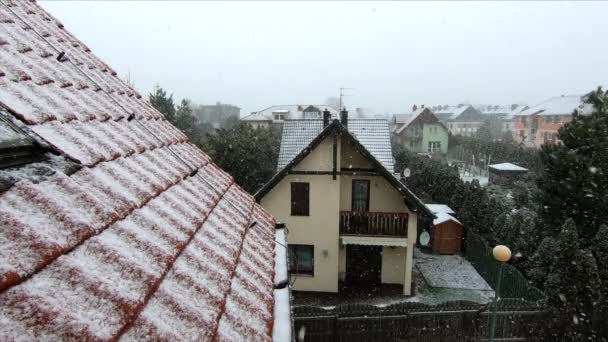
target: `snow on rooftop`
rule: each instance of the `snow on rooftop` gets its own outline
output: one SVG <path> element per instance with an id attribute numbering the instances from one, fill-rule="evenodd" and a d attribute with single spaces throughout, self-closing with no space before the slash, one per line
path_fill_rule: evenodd
<path id="1" fill-rule="evenodd" d="M 274 299 L 275 251 L 275 220 L 204 153 L 195 146 L 107 65 L 35 2 L 17 1 L 9 7 L 0 5 L 0 34 L 2 38 L 0 84 L 0 102 L 62 158 L 6 171 L 1 175 L 17 179 L 9 187 L 0 191 L 0 340 L 248 340 L 271 341 L 273 336 L 274 313 L 288 310 L 289 301 Z M 43 33 L 72 63 L 57 60 L 52 47 L 37 34 Z M 35 177 L 37 168 L 47 168 L 50 175 Z"/>
<path id="2" fill-rule="evenodd" d="M 278 342 L 288 342 L 293 340 L 291 336 L 292 332 L 291 328 L 292 324 L 291 320 L 290 301 L 290 292 L 288 287 L 281 289 L 274 290 L 275 309 L 274 314 L 276 318 L 273 327 L 273 341 Z"/>
<path id="3" fill-rule="evenodd" d="M 444 204 L 426 204 L 427 208 L 429 208 L 430 211 L 435 214 L 440 213 L 455 214 L 455 212 L 448 206 Z"/>
<path id="4" fill-rule="evenodd" d="M 275 240 L 275 277 L 274 281 L 275 285 L 288 281 L 287 258 L 287 249 L 286 251 L 287 242 L 285 234 L 285 229 L 279 229 L 276 231 Z"/>
<path id="5" fill-rule="evenodd" d="M 458 220 L 449 214 L 444 212 L 437 212 L 439 213 L 435 213 L 436 218 L 433 220 L 433 224 L 436 225 L 450 221 L 457 223 L 461 225 L 463 224 Z"/>
<path id="6" fill-rule="evenodd" d="M 349 119 L 348 124 L 348 130 L 383 166 L 392 173 L 394 170 L 394 161 L 392 153 L 388 123 L 387 119 Z M 277 170 L 281 170 L 290 162 L 320 134 L 323 130 L 323 120 L 287 120 L 283 128 L 281 143 L 277 166 Z"/>
<path id="7" fill-rule="evenodd" d="M 312 106 L 318 109 L 322 112 L 326 109 L 331 113 L 333 118 L 338 118 L 338 111 L 330 106 L 321 104 L 299 104 L 301 105 L 296 104 L 292 105 L 275 105 L 256 112 L 254 112 L 244 117 L 240 120 L 249 121 L 270 121 L 274 120 L 273 113 L 280 113 L 284 114 L 289 113 L 288 119 L 294 120 L 305 119 L 304 114 L 304 110 L 311 106 Z"/>
<path id="8" fill-rule="evenodd" d="M 581 114 L 590 114 L 592 111 L 592 105 L 584 102 L 583 95 L 564 95 L 560 96 L 552 97 L 538 104 L 532 106 L 527 109 L 514 114 L 520 116 L 527 116 L 536 114 L 541 115 L 571 115 L 574 110 L 578 110 Z"/>
<path id="9" fill-rule="evenodd" d="M 528 171 L 528 169 L 519 166 L 512 163 L 511 163 L 505 162 L 507 163 L 503 163 L 490 165 L 488 167 L 496 170 L 507 171 Z"/>

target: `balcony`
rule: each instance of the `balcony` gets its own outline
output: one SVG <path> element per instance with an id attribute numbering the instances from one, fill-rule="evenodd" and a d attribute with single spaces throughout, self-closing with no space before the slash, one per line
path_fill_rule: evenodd
<path id="1" fill-rule="evenodd" d="M 370 212 L 364 211 L 340 211 L 340 235 L 357 235 L 378 236 L 401 237 L 407 237 L 408 214 L 403 213 Z"/>

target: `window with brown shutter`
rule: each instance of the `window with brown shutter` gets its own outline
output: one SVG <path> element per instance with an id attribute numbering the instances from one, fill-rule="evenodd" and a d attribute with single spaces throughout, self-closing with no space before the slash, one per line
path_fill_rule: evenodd
<path id="1" fill-rule="evenodd" d="M 309 183 L 297 182 L 299 183 L 291 183 L 291 216 L 309 216 Z"/>

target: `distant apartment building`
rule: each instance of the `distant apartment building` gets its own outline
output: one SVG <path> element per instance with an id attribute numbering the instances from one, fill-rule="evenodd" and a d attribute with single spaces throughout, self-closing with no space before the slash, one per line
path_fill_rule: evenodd
<path id="1" fill-rule="evenodd" d="M 558 130 L 566 123 L 572 120 L 574 111 L 582 115 L 591 113 L 592 109 L 592 105 L 584 103 L 584 95 L 563 95 L 561 96 L 553 97 L 546 100 L 514 115 L 512 121 L 512 133 L 515 141 L 529 147 L 539 147 L 546 143 L 556 143 L 559 141 L 558 136 Z"/>
<path id="2" fill-rule="evenodd" d="M 471 136 L 475 134 L 483 122 L 484 118 L 483 114 L 477 109 L 471 105 L 462 103 L 457 105 L 441 105 L 431 106 L 430 109 L 438 119 L 446 125 L 450 133 L 457 135 Z"/>
<path id="3" fill-rule="evenodd" d="M 282 127 L 286 120 L 309 119 L 322 119 L 322 112 L 327 109 L 335 119 L 339 115 L 337 110 L 327 105 L 293 104 L 295 105 L 275 105 L 259 111 L 253 112 L 249 115 L 245 116 L 241 120 L 250 124 L 255 128 L 260 127 Z"/>
<path id="4" fill-rule="evenodd" d="M 238 106 L 216 102 L 216 105 L 201 105 L 196 108 L 195 112 L 201 122 L 207 122 L 213 125 L 220 125 L 224 123 L 228 118 L 233 117 L 240 118 L 240 109 Z"/>
<path id="5" fill-rule="evenodd" d="M 470 136 L 474 135 L 482 124 L 483 124 L 484 118 L 482 113 L 471 105 L 466 105 L 457 109 L 447 121 L 448 131 L 454 135 L 459 135 Z"/>
<path id="6" fill-rule="evenodd" d="M 511 132 L 512 126 L 513 116 L 520 112 L 529 108 L 526 104 L 512 104 L 510 105 L 476 105 L 475 108 L 480 111 L 483 115 L 485 120 L 494 120 L 500 124 L 500 130 L 502 133 L 507 132 Z"/>
<path id="7" fill-rule="evenodd" d="M 437 153 L 446 154 L 448 149 L 448 129 L 435 115 L 429 108 L 418 108 L 414 107 L 412 113 L 404 114 L 394 114 L 390 120 L 390 125 L 393 136 L 396 143 L 413 152 L 418 153 Z"/>

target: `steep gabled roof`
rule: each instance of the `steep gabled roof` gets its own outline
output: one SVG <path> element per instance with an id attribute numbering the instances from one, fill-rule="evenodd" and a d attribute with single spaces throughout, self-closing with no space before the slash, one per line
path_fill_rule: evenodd
<path id="1" fill-rule="evenodd" d="M 349 119 L 348 130 L 379 160 L 391 173 L 394 169 L 394 163 L 387 120 L 385 119 Z M 306 119 L 304 120 L 286 120 L 283 129 L 280 149 L 277 166 L 277 170 L 281 170 L 291 161 L 319 135 L 323 129 L 323 120 Z"/>
<path id="2" fill-rule="evenodd" d="M 258 202 L 275 186 L 300 162 L 307 156 L 326 138 L 334 134 L 340 134 L 343 139 L 345 139 L 371 163 L 372 167 L 384 177 L 395 189 L 401 193 L 407 206 L 413 211 L 432 218 L 434 216 L 422 201 L 415 196 L 409 189 L 394 176 L 393 172 L 388 170 L 358 139 L 352 132 L 341 124 L 339 120 L 333 120 L 330 124 L 319 132 L 308 145 L 303 148 L 286 166 L 280 169 L 254 196 Z M 349 127 L 353 121 L 349 120 Z"/>
<path id="3" fill-rule="evenodd" d="M 194 145 L 133 89 L 119 79 L 114 71 L 94 55 L 83 43 L 66 31 L 61 23 L 33 2 L 3 0 L 0 4 L 0 107 L 25 124 L 33 139 L 81 167 L 65 174 L 60 168 L 49 168 L 49 174 L 33 181 L 23 176 L 0 196 L 0 340 L 240 340 L 247 339 L 271 341 L 276 313 L 290 309 L 276 310 L 275 297 L 284 290 L 274 290 L 275 283 L 286 281 L 275 276 L 275 220 L 262 208 L 204 153 Z M 17 177 L 21 169 L 11 170 Z"/>
<path id="4" fill-rule="evenodd" d="M 418 108 L 417 110 L 410 114 L 406 117 L 402 117 L 401 120 L 404 120 L 403 125 L 396 130 L 395 133 L 400 134 L 405 130 L 411 125 L 418 122 L 422 122 L 428 124 L 437 123 L 447 129 L 447 128 L 435 115 L 429 108 Z"/>
<path id="5" fill-rule="evenodd" d="M 470 105 L 466 105 L 457 109 L 451 116 L 448 121 L 483 121 L 484 119 L 483 114 L 472 106 Z"/>

